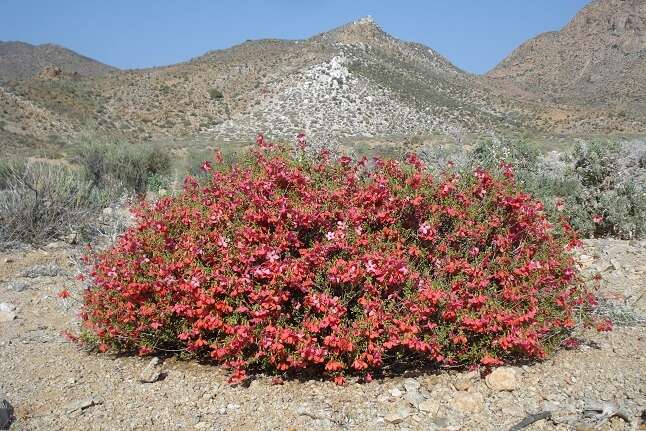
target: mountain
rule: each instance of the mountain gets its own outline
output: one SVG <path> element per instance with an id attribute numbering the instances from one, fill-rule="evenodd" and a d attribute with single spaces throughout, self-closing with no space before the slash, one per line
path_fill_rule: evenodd
<path id="1" fill-rule="evenodd" d="M 459 141 L 468 136 L 499 136 L 505 134 L 535 134 L 568 135 L 622 133 L 642 133 L 646 131 L 646 107 L 643 100 L 643 6 L 645 0 L 604 0 L 591 3 L 561 32 L 543 35 L 522 46 L 488 75 L 480 76 L 464 72 L 433 49 L 417 43 L 400 40 L 383 31 L 369 16 L 303 40 L 268 39 L 245 42 L 227 49 L 211 51 L 189 61 L 168 66 L 145 69 L 89 73 L 56 65 L 24 78 L 0 83 L 4 109 L 0 109 L 0 145 L 32 139 L 35 147 L 57 139 L 69 142 L 85 138 L 88 133 L 132 141 L 152 140 L 213 143 L 250 142 L 259 131 L 273 138 L 290 139 L 303 130 L 310 141 L 335 142 L 364 139 L 402 143 L 412 136 L 443 135 Z M 0 74 L 13 69 L 0 67 Z"/>
<path id="2" fill-rule="evenodd" d="M 623 107 L 627 110 L 646 111 L 646 0 L 595 0 L 588 4 L 560 31 L 544 33 L 524 43 L 486 75 L 494 81 L 514 85 L 534 96 L 538 100 L 582 104 L 595 107 L 610 106 Z"/>
<path id="3" fill-rule="evenodd" d="M 385 33 L 369 16 L 305 40 L 267 40 L 249 41 L 228 49 L 209 52 L 188 62 L 157 68 L 122 71 L 84 79 L 55 79 L 40 75 L 5 85 L 7 91 L 66 117 L 79 127 L 128 133 L 138 139 L 151 139 L 200 135 L 219 141 L 250 141 L 260 130 L 276 138 L 291 138 L 301 130 L 322 140 L 347 137 L 402 136 L 437 133 L 454 135 L 474 132 L 490 134 L 514 126 L 520 111 L 493 93 L 484 78 L 463 72 L 432 49 L 419 44 L 401 41 Z"/>
<path id="4" fill-rule="evenodd" d="M 76 74 L 83 76 L 99 76 L 117 69 L 87 57 L 83 56 L 63 47 L 53 44 L 32 45 L 24 42 L 0 42 L 0 82 L 11 80 L 31 78 L 43 72 L 55 75 L 59 73 Z"/>

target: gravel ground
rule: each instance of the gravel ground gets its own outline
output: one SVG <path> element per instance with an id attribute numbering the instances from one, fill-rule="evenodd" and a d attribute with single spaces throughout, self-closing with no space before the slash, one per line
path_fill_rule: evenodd
<path id="1" fill-rule="evenodd" d="M 602 271 L 603 281 L 601 311 L 618 322 L 614 330 L 608 333 L 584 332 L 584 344 L 576 350 L 562 351 L 543 362 L 527 366 L 502 368 L 483 379 L 478 372 L 443 371 L 435 374 L 405 375 L 361 384 L 352 382 L 342 387 L 323 381 L 289 381 L 282 385 L 272 385 L 270 377 L 259 377 L 246 387 L 228 385 L 226 372 L 217 367 L 161 357 L 160 366 L 151 368 L 153 383 L 141 383 L 142 372 L 151 359 L 90 354 L 65 341 L 60 332 L 77 327 L 76 302 L 81 287 L 74 279 L 78 250 L 61 243 L 51 244 L 44 249 L 0 252 L 0 398 L 10 402 L 16 415 L 10 430 L 122 430 L 175 429 L 218 430 L 505 430 L 529 415 L 544 411 L 552 412 L 551 419 L 537 421 L 525 430 L 617 430 L 640 429 L 639 418 L 646 406 L 646 241 L 588 240 L 580 258 L 585 271 Z M 631 423 L 616 416 L 593 429 L 581 416 L 589 402 L 617 402 Z M 74 293 L 71 299 L 62 299 L 55 295 L 65 287 Z"/>

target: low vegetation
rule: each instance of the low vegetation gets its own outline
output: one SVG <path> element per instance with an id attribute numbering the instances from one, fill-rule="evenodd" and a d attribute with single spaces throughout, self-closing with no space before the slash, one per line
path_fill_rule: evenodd
<path id="1" fill-rule="evenodd" d="M 224 95 L 223 94 L 219 89 L 215 88 L 211 88 L 208 92 L 211 99 L 216 100 L 218 100 L 223 99 Z"/>
<path id="2" fill-rule="evenodd" d="M 603 142 L 596 142 L 576 145 L 573 151 L 555 159 L 546 159 L 530 146 L 522 142 L 504 145 L 486 142 L 479 145 L 465 164 L 468 170 L 478 166 L 491 168 L 502 161 L 512 164 L 518 172 L 518 178 L 527 191 L 544 202 L 550 219 L 554 221 L 565 215 L 582 237 L 604 237 L 611 236 L 626 239 L 644 238 L 646 234 L 646 170 L 641 162 L 646 156 L 646 146 Z"/>
<path id="3" fill-rule="evenodd" d="M 104 208 L 112 202 L 116 197 L 110 190 L 94 188 L 76 171 L 64 166 L 41 162 L 5 161 L 0 164 L 0 242 L 5 243 L 18 242 L 39 243 L 73 234 L 83 238 L 91 237 L 98 216 Z"/>
<path id="4" fill-rule="evenodd" d="M 93 185 L 100 188 L 112 186 L 116 183 L 127 189 L 141 194 L 146 192 L 147 186 L 151 184 L 159 187 L 165 184 L 165 178 L 169 177 L 171 172 L 171 157 L 167 151 L 152 145 L 135 145 L 123 144 L 89 143 L 80 147 L 77 153 L 77 161 L 87 179 Z"/>
<path id="5" fill-rule="evenodd" d="M 489 170 L 430 172 L 415 155 L 402 162 L 378 159 L 373 167 L 346 157 L 334 158 L 323 152 L 312 158 L 299 151 L 295 155 L 258 137 L 258 148 L 234 166 L 206 161 L 201 168 L 209 175 L 202 183 L 188 176 L 183 191 L 137 208 L 137 221 L 110 249 L 87 257 L 93 268 L 89 287 L 84 293 L 82 341 L 102 351 L 150 353 L 159 350 L 180 351 L 232 367 L 232 382 L 244 380 L 249 370 L 265 370 L 285 375 L 300 373 L 323 374 L 341 384 L 347 375 L 358 375 L 368 380 L 392 363 L 452 366 L 479 364 L 494 365 L 521 360 L 542 358 L 568 338 L 570 330 L 585 317 L 592 300 L 580 279 L 570 249 L 579 243 L 575 232 L 565 219 L 550 224 L 542 203 L 521 189 L 509 164 Z"/>

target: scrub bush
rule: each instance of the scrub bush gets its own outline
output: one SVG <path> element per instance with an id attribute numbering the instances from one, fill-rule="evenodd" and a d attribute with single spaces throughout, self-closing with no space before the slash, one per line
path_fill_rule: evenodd
<path id="1" fill-rule="evenodd" d="M 570 249 L 579 243 L 568 222 L 549 223 L 542 204 L 520 189 L 508 164 L 492 172 L 480 169 L 464 175 L 449 171 L 434 177 L 414 155 L 404 163 L 380 159 L 368 170 L 364 160 L 334 159 L 324 152 L 313 158 L 270 144 L 260 137 L 250 159 L 233 166 L 207 162 L 202 167 L 210 175 L 203 184 L 188 176 L 183 192 L 137 208 L 137 221 L 110 249 L 87 256 L 92 269 L 82 311 L 83 331 L 81 339 L 102 351 L 150 353 L 159 350 L 184 351 L 233 368 L 232 382 L 244 380 L 247 370 L 324 375 L 341 384 L 347 374 L 369 378 L 388 364 L 422 363 L 433 366 L 490 365 L 543 358 L 561 343 L 585 315 L 593 300 L 578 276 Z"/>

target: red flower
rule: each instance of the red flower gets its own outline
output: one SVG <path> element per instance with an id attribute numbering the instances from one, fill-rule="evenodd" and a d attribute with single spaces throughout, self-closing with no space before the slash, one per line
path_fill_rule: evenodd
<path id="1" fill-rule="evenodd" d="M 70 297 L 70 292 L 66 289 L 59 291 L 58 294 L 59 297 L 64 299 Z"/>
<path id="2" fill-rule="evenodd" d="M 204 172 L 208 172 L 207 173 L 211 171 L 212 167 L 211 163 L 208 161 L 204 161 L 201 166 L 201 168 Z"/>
<path id="3" fill-rule="evenodd" d="M 604 218 L 602 215 L 598 214 L 596 215 L 594 215 L 592 219 L 595 224 L 599 224 L 603 222 Z"/>
<path id="4" fill-rule="evenodd" d="M 598 332 L 604 332 L 611 331 L 613 326 L 611 321 L 609 320 L 605 320 L 601 321 L 596 324 L 596 328 Z"/>
<path id="5" fill-rule="evenodd" d="M 505 363 L 501 360 L 497 358 L 493 357 L 488 354 L 486 354 L 480 361 L 480 363 L 486 366 L 495 366 L 504 364 Z"/>
<path id="6" fill-rule="evenodd" d="M 369 171 L 346 156 L 334 160 L 325 150 L 315 157 L 290 157 L 285 148 L 268 142 L 259 134 L 252 162 L 213 171 L 207 161 L 202 169 L 212 174 L 203 181 L 187 176 L 183 192 L 135 208 L 136 222 L 106 251 L 89 251 L 86 261 L 92 266 L 81 312 L 84 330 L 94 335 L 101 351 L 124 350 L 150 354 L 151 345 L 209 355 L 213 362 L 231 367 L 231 382 L 245 381 L 247 369 L 265 369 L 287 375 L 302 371 L 319 372 L 340 384 L 348 374 L 369 380 L 372 373 L 390 365 L 393 358 L 420 358 L 429 364 L 493 366 L 514 360 L 541 359 L 565 337 L 563 329 L 575 326 L 580 311 L 586 312 L 594 303 L 581 281 L 570 248 L 578 243 L 575 232 L 565 221 L 555 230 L 544 215 L 543 205 L 518 187 L 508 165 L 495 172 L 480 170 L 462 175 L 451 172 L 434 175 L 413 155 L 405 163 L 378 159 Z"/>

